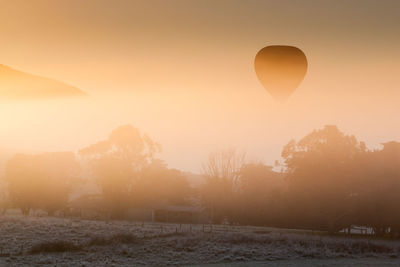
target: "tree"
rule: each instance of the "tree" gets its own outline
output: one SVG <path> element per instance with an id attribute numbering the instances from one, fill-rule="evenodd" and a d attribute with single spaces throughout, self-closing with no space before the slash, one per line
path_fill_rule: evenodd
<path id="1" fill-rule="evenodd" d="M 237 221 L 243 224 L 277 226 L 280 222 L 281 212 L 283 211 L 282 202 L 282 196 L 284 183 L 282 174 L 274 171 L 271 166 L 268 166 L 261 163 L 244 164 L 240 170 L 239 183 L 239 198 L 237 212 Z"/>
<path id="2" fill-rule="evenodd" d="M 217 153 L 210 153 L 208 160 L 203 166 L 203 173 L 205 177 L 205 184 L 202 190 L 202 198 L 203 204 L 209 212 L 212 222 L 219 223 L 226 219 L 232 223 L 236 200 L 235 195 L 238 189 L 238 180 L 240 175 L 239 172 L 244 163 L 245 155 L 244 153 L 240 153 L 232 149 L 224 150 Z"/>
<path id="3" fill-rule="evenodd" d="M 336 221 L 350 211 L 351 197 L 356 189 L 358 184 L 355 184 L 354 165 L 355 160 L 366 152 L 366 148 L 364 143 L 360 142 L 353 136 L 345 135 L 335 126 L 326 126 L 321 130 L 316 130 L 306 136 L 298 142 L 292 141 L 285 146 L 282 152 L 282 157 L 285 159 L 286 177 L 289 187 L 290 207 L 289 206 L 291 216 L 287 219 L 296 223 L 297 227 L 334 230 Z"/>
<path id="4" fill-rule="evenodd" d="M 388 142 L 383 144 L 383 149 L 368 152 L 359 164 L 360 168 L 359 175 L 360 179 L 358 191 L 355 196 L 357 199 L 357 206 L 356 213 L 359 224 L 372 227 L 376 235 L 383 235 L 387 233 L 397 237 L 400 235 L 400 212 L 398 208 L 400 201 L 400 142 Z"/>
<path id="5" fill-rule="evenodd" d="M 190 186 L 185 176 L 179 170 L 173 169 L 168 169 L 165 163 L 160 160 L 155 160 L 150 164 L 149 164 L 142 169 L 133 187 L 133 193 L 134 205 L 142 207 L 152 207 L 163 204 L 178 205 L 184 205 L 188 203 L 191 192 Z"/>
<path id="6" fill-rule="evenodd" d="M 0 179 L 0 214 L 4 214 L 9 207 L 10 209 L 10 203 L 8 190 L 7 185 L 3 178 L 1 181 Z"/>
<path id="7" fill-rule="evenodd" d="M 155 153 L 160 152 L 160 146 L 149 138 L 147 135 L 143 135 L 135 128 L 130 125 L 125 125 L 119 127 L 112 132 L 107 140 L 101 141 L 95 144 L 80 150 L 81 155 L 88 158 L 92 162 L 92 167 L 96 180 L 102 191 L 105 202 L 113 218 L 121 218 L 126 210 L 132 202 L 133 185 L 138 178 L 141 170 L 153 161 Z"/>
<path id="8" fill-rule="evenodd" d="M 78 177 L 80 169 L 79 165 L 75 159 L 75 155 L 71 152 L 56 152 L 52 153 L 47 153 L 36 155 L 30 155 L 18 154 L 8 161 L 6 165 L 6 172 L 5 179 L 8 184 L 9 196 L 14 205 L 21 209 L 24 214 L 27 214 L 31 208 L 38 208 L 46 210 L 49 214 L 53 214 L 57 210 L 65 208 L 67 203 L 69 194 L 74 186 L 79 181 Z"/>

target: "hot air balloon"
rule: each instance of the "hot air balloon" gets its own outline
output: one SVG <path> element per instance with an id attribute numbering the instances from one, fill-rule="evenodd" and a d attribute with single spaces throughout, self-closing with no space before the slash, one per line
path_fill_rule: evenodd
<path id="1" fill-rule="evenodd" d="M 277 100 L 281 102 L 286 101 L 289 97 L 301 83 L 307 71 L 307 67 L 308 65 L 306 55 L 299 49 L 292 46 L 273 45 L 265 47 L 258 52 L 255 58 L 254 67 L 255 67 L 255 71 L 259 80 L 266 90 Z"/>

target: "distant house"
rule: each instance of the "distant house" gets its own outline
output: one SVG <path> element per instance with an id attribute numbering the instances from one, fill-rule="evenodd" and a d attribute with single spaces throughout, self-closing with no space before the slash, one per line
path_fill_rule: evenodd
<path id="1" fill-rule="evenodd" d="M 159 222 L 182 223 L 209 223 L 205 211 L 199 206 L 175 206 L 164 203 L 156 206 L 144 208 L 137 207 L 133 207 L 125 211 L 125 219 L 134 221 L 149 222 Z M 75 216 L 93 219 L 104 219 L 109 217 L 102 194 L 86 194 L 69 201 L 67 209 L 65 211 L 64 215 L 69 216 Z"/>
<path id="2" fill-rule="evenodd" d="M 132 208 L 127 211 L 125 217 L 126 215 L 126 219 L 134 221 L 142 221 L 142 222 L 146 221 L 148 222 L 153 221 L 153 209 L 149 208 Z"/>
<path id="3" fill-rule="evenodd" d="M 68 207 L 68 215 L 72 216 L 76 216 L 95 219 L 96 218 L 103 218 L 106 213 L 104 206 L 103 196 L 100 194 L 90 194 L 86 195 L 83 195 L 69 202 Z"/>
<path id="4" fill-rule="evenodd" d="M 193 206 L 166 206 L 153 209 L 153 216 L 152 221 L 157 222 L 185 223 L 202 223 L 207 221 L 205 214 L 201 207 Z"/>

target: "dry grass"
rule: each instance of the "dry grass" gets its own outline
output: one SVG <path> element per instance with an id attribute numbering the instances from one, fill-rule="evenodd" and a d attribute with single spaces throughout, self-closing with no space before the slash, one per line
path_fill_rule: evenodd
<path id="1" fill-rule="evenodd" d="M 61 240 L 57 240 L 55 241 L 46 241 L 38 243 L 32 246 L 32 247 L 29 252 L 32 254 L 45 253 L 68 252 L 73 252 L 81 250 L 83 248 L 79 245 L 77 245 L 72 242 L 68 241 Z"/>
<path id="2" fill-rule="evenodd" d="M 90 239 L 86 244 L 86 246 L 105 246 L 113 244 L 129 244 L 138 243 L 139 239 L 135 236 L 133 234 L 127 233 L 118 233 L 110 236 L 95 236 Z"/>
<path id="3" fill-rule="evenodd" d="M 46 253 L 69 252 L 75 252 L 83 250 L 88 247 L 95 246 L 106 246 L 118 244 L 128 244 L 137 243 L 138 239 L 134 235 L 125 233 L 119 233 L 109 236 L 95 236 L 91 238 L 88 242 L 84 242 L 80 244 L 76 244 L 72 242 L 66 240 L 44 241 L 33 245 L 29 251 L 30 254 Z"/>
<path id="4" fill-rule="evenodd" d="M 371 239 L 367 236 L 363 237 L 318 235 L 314 233 L 287 231 L 280 229 L 266 228 L 232 227 L 224 231 L 217 231 L 217 227 L 213 227 L 213 232 L 196 225 L 152 224 L 146 224 L 124 221 L 116 221 L 110 222 L 24 216 L 0 216 L 0 233 L 2 237 L 0 241 L 0 264 L 11 259 L 20 265 L 38 265 L 49 264 L 53 267 L 62 263 L 66 266 L 75 266 L 85 262 L 90 266 L 116 266 L 147 265 L 155 266 L 221 263 L 226 264 L 236 262 L 250 263 L 283 260 L 344 260 L 371 259 L 390 260 L 400 264 L 400 242 L 396 240 L 385 240 Z"/>

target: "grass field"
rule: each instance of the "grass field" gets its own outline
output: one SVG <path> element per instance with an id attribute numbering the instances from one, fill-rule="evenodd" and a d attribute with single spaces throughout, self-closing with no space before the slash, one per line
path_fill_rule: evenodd
<path id="1" fill-rule="evenodd" d="M 16 214 L 0 215 L 0 265 L 5 266 L 47 266 L 121 266 L 144 265 L 154 266 L 179 265 L 247 266 L 252 265 L 283 266 L 328 266 L 332 265 L 375 266 L 400 266 L 400 241 L 386 240 L 369 240 L 364 237 L 329 236 L 308 231 L 292 230 L 261 227 L 173 224 L 149 223 L 122 221 L 96 221 L 65 218 L 24 216 Z"/>

